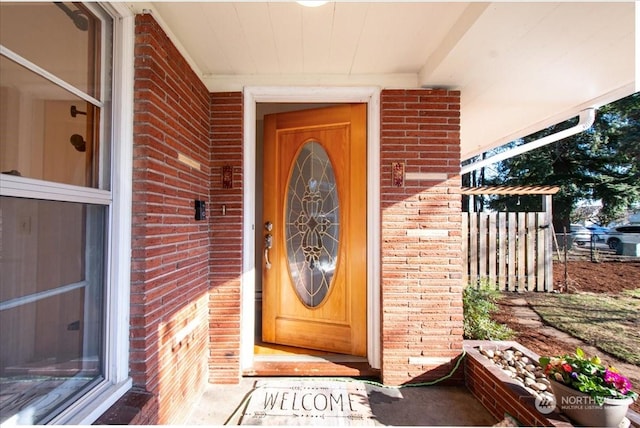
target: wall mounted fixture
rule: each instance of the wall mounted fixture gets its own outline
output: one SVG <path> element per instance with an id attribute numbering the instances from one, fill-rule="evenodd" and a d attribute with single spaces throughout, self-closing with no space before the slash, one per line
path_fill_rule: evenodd
<path id="1" fill-rule="evenodd" d="M 78 114 L 83 115 L 87 115 L 87 113 L 79 110 L 77 108 L 74 104 L 70 108 L 70 112 L 71 116 L 75 118 Z"/>
<path id="2" fill-rule="evenodd" d="M 70 142 L 78 152 L 86 152 L 86 142 L 82 136 L 78 134 L 73 134 L 70 138 Z"/>
<path id="3" fill-rule="evenodd" d="M 206 218 L 206 205 L 205 201 L 201 200 L 194 200 L 195 214 L 195 220 L 205 220 Z"/>
<path id="4" fill-rule="evenodd" d="M 392 162 L 391 169 L 391 174 L 392 186 L 397 187 L 403 187 L 405 178 L 405 164 L 402 162 Z"/>
<path id="5" fill-rule="evenodd" d="M 233 167 L 230 165 L 226 165 L 222 167 L 222 188 L 226 189 L 230 189 L 233 188 Z"/>
<path id="6" fill-rule="evenodd" d="M 79 30 L 83 31 L 87 31 L 89 27 L 89 21 L 82 10 L 72 10 L 62 2 L 53 2 L 59 8 L 72 20 L 74 24 Z"/>

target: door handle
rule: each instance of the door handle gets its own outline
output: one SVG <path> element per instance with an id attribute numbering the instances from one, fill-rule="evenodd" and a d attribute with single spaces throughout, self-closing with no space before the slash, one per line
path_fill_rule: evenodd
<path id="1" fill-rule="evenodd" d="M 265 248 L 264 253 L 265 265 L 266 269 L 270 269 L 271 268 L 271 264 L 269 260 L 269 251 L 272 247 L 273 243 L 273 238 L 271 234 L 270 233 L 266 235 L 265 236 Z"/>
<path id="2" fill-rule="evenodd" d="M 273 238 L 271 233 L 267 233 L 265 236 L 264 248 L 265 247 L 264 253 L 265 265 L 266 269 L 271 269 L 271 264 L 269 258 L 269 251 L 272 247 L 273 243 Z M 264 227 L 267 232 L 271 232 L 273 228 L 273 224 L 270 220 L 264 223 Z"/>

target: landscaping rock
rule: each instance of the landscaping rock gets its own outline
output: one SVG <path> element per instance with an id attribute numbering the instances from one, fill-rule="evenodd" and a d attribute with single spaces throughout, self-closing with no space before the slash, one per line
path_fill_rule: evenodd
<path id="1" fill-rule="evenodd" d="M 550 383 L 544 374 L 543 369 L 531 359 L 518 350 L 514 349 L 499 350 L 485 349 L 479 346 L 479 352 L 485 357 L 491 361 L 501 369 L 503 373 L 520 385 L 533 396 L 542 398 L 553 399 L 554 397 L 550 390 Z"/>

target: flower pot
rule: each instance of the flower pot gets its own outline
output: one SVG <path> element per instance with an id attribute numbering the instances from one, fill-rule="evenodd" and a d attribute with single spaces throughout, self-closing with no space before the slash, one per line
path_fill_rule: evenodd
<path id="1" fill-rule="evenodd" d="M 629 406 L 634 400 L 630 398 L 605 398 L 603 405 L 599 405 L 589 395 L 571 388 L 564 384 L 551 380 L 551 387 L 555 397 L 557 406 L 571 419 L 580 425 L 590 427 L 617 427 L 625 417 Z"/>

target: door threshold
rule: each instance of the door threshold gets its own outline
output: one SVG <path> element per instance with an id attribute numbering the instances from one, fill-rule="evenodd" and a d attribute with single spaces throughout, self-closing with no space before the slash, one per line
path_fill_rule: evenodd
<path id="1" fill-rule="evenodd" d="M 322 362 L 345 363 L 366 363 L 367 359 L 364 357 L 337 354 L 325 355 L 306 355 L 298 354 L 296 355 L 254 355 L 254 362 Z"/>
<path id="2" fill-rule="evenodd" d="M 367 377 L 380 378 L 380 370 L 372 368 L 366 359 L 361 357 L 343 358 L 339 358 L 343 361 L 336 361 L 326 357 L 308 356 L 254 356 L 253 367 L 243 371 L 243 376 L 304 376 L 325 377 L 329 376 L 336 377 Z"/>
<path id="3" fill-rule="evenodd" d="M 243 376 L 329 376 L 352 377 L 370 377 L 379 378 L 380 370 L 371 367 L 366 357 L 357 356 L 274 344 L 264 342 L 256 338 L 254 345 L 253 366 L 243 371 Z"/>
<path id="4" fill-rule="evenodd" d="M 271 356 L 319 356 L 323 357 L 332 356 L 345 356 L 345 354 L 338 354 L 326 351 L 290 346 L 264 342 L 262 340 L 256 339 L 254 346 L 254 357 Z"/>
<path id="5" fill-rule="evenodd" d="M 312 350 L 259 343 L 255 348 L 252 367 L 243 371 L 243 376 L 330 376 L 353 377 L 379 377 L 380 371 L 371 367 L 366 357 L 332 353 Z"/>

